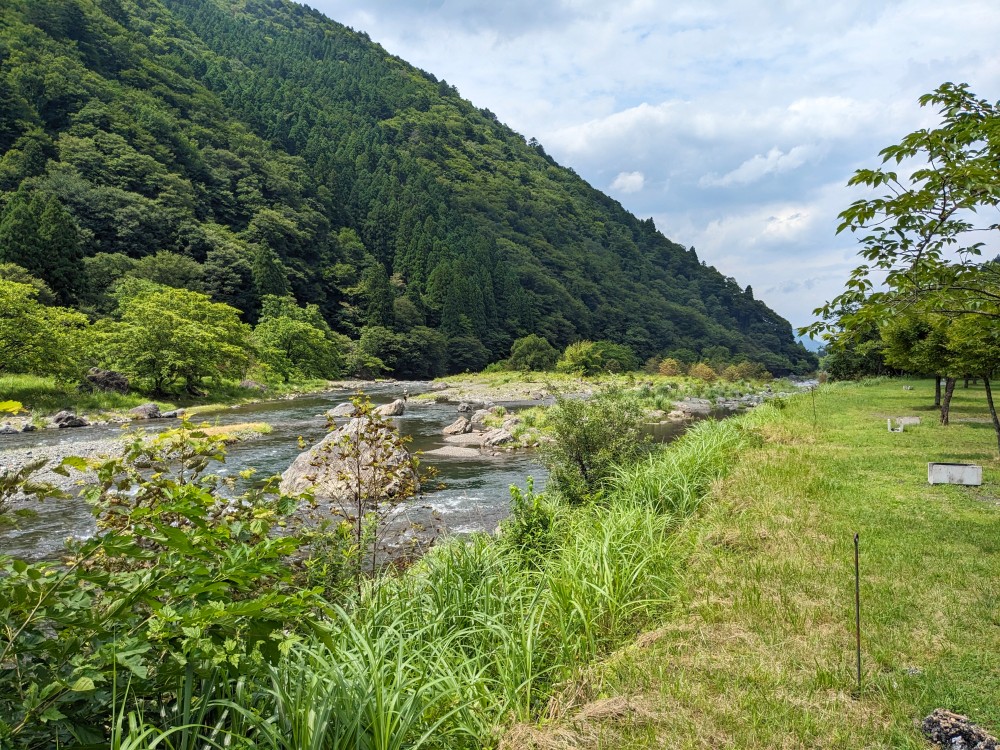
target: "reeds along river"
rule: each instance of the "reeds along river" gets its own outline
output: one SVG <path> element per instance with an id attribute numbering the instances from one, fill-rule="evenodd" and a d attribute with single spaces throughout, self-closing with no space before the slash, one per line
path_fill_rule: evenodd
<path id="1" fill-rule="evenodd" d="M 492 531 L 508 513 L 510 485 L 524 486 L 527 476 L 534 476 L 536 489 L 543 487 L 547 473 L 532 452 L 518 451 L 498 456 L 451 458 L 434 455 L 422 459 L 422 465 L 438 470 L 436 480 L 444 489 L 435 489 L 397 506 L 397 528 L 418 527 L 426 539 L 445 533 L 468 533 L 481 530 Z M 226 409 L 194 421 L 220 425 L 266 421 L 274 429 L 268 434 L 229 446 L 226 460 L 214 473 L 232 476 L 249 467 L 257 469 L 257 478 L 282 473 L 300 452 L 300 438 L 307 446 L 318 442 L 327 430 L 326 411 L 353 395 L 347 388 L 285 400 L 268 401 Z M 95 527 L 88 506 L 81 500 L 49 501 L 33 506 L 36 516 L 21 521 L 17 529 L 0 530 L 0 553 L 31 559 L 58 556 L 67 537 L 91 535 Z M 39 455 L 62 456 L 73 455 L 74 444 L 92 449 L 94 441 L 112 441 L 121 434 L 121 427 L 109 425 L 67 430 L 48 430 L 0 438 L 0 466 L 4 463 L 5 452 L 33 450 Z M 403 434 L 411 437 L 410 451 L 429 451 L 444 446 L 442 430 L 457 418 L 456 403 L 441 404 L 409 399 L 406 414 L 393 420 Z M 404 394 L 416 395 L 429 389 L 427 383 L 378 383 L 365 388 L 374 403 L 388 403 Z M 684 424 L 651 425 L 655 439 L 666 442 L 684 433 Z M 143 430 L 157 431 L 176 426 L 176 420 L 159 420 L 141 424 Z M 513 411 L 539 402 L 505 402 L 504 406 Z"/>

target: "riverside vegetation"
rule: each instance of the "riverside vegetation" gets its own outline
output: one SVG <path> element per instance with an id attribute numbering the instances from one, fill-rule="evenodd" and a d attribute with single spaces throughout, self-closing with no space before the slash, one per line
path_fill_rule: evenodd
<path id="1" fill-rule="evenodd" d="M 3 560 L 0 726 L 7 743 L 23 747 L 110 742 L 114 747 L 193 747 L 207 744 L 299 748 L 477 747 L 497 743 L 509 724 L 541 719 L 554 689 L 670 611 L 682 560 L 675 548 L 676 531 L 739 452 L 750 446 L 774 407 L 764 407 L 739 419 L 698 425 L 676 445 L 649 453 L 656 471 L 610 474 L 577 503 L 529 489 L 514 492 L 513 513 L 498 535 L 446 540 L 405 571 L 358 577 L 352 558 L 360 552 L 349 527 L 320 528 L 301 534 L 271 534 L 286 521 L 296 499 L 279 496 L 271 479 L 235 499 L 224 500 L 210 466 L 224 456 L 220 439 L 186 428 L 132 443 L 121 457 L 96 465 L 98 484 L 87 492 L 100 522 L 97 537 L 71 546 L 62 563 Z M 84 468 L 84 462 L 67 460 L 65 470 Z"/>
<path id="2" fill-rule="evenodd" d="M 927 748 L 918 723 L 939 706 L 964 714 L 996 736 L 1000 733 L 1000 630 L 997 613 L 1000 548 L 997 544 L 1000 467 L 982 385 L 955 391 L 951 425 L 936 424 L 933 380 L 882 379 L 821 386 L 814 395 L 789 399 L 783 409 L 760 415 L 759 440 L 743 447 L 740 457 L 695 518 L 674 539 L 674 554 L 684 561 L 674 587 L 675 607 L 654 627 L 562 687 L 549 709 L 552 724 L 520 728 L 514 748 L 681 748 L 724 747 Z M 984 466 L 984 484 L 977 488 L 926 483 L 927 461 L 974 462 Z M 860 532 L 863 675 L 860 694 L 855 679 L 853 533 Z M 886 417 L 922 416 L 922 423 L 897 434 L 886 432 Z"/>
<path id="3" fill-rule="evenodd" d="M 134 518 L 94 498 L 113 525 L 62 564 L 4 561 L 4 673 L 8 742 L 31 748 L 82 740 L 111 742 L 113 747 L 199 747 L 207 743 L 272 747 L 702 747 L 707 739 L 736 746 L 925 747 L 914 722 L 939 706 L 956 710 L 995 730 L 999 725 L 995 656 L 1000 650 L 994 613 L 1000 555 L 993 541 L 999 502 L 991 489 L 998 467 L 980 386 L 956 392 L 951 426 L 927 423 L 887 434 L 885 417 L 934 413 L 932 384 L 927 381 L 883 381 L 822 386 L 814 396 L 769 403 L 733 420 L 700 423 L 678 442 L 618 468 L 581 504 L 529 488 L 513 492 L 512 515 L 498 535 L 448 540 L 406 570 L 354 579 L 350 531 L 331 528 L 305 539 L 267 534 L 291 507 L 268 483 L 221 514 L 205 469 L 222 448 L 207 436 L 163 436 L 158 448 L 134 446 L 141 465 L 163 466 L 140 496 L 163 499 Z M 924 463 L 935 458 L 982 462 L 987 483 L 981 488 L 927 487 Z M 864 676 L 860 695 L 853 684 L 853 532 L 861 531 Z M 167 468 L 183 455 L 183 477 Z"/>

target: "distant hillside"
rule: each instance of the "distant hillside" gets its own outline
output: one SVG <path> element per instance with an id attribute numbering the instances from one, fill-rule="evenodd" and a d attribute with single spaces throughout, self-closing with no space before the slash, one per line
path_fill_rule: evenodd
<path id="1" fill-rule="evenodd" d="M 107 293 L 122 275 L 136 275 L 207 292 L 256 318 L 263 295 L 292 293 L 300 304 L 315 303 L 332 327 L 356 339 L 364 330 L 435 331 L 448 343 L 447 369 L 475 368 L 509 355 L 512 340 L 534 331 L 560 348 L 577 339 L 606 339 L 631 346 L 640 358 L 673 353 L 759 361 L 776 373 L 809 371 L 817 361 L 793 338 L 790 325 L 740 286 L 662 235 L 649 220 L 639 220 L 505 125 L 461 98 L 453 87 L 393 56 L 367 38 L 300 5 L 277 0 L 6 0 L 0 20 L 0 260 L 16 261 L 46 280 L 59 299 L 100 317 L 112 309 Z"/>

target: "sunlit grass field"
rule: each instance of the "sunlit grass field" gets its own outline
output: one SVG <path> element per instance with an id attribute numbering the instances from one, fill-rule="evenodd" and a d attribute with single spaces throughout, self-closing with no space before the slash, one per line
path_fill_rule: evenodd
<path id="1" fill-rule="evenodd" d="M 957 388 L 950 427 L 938 425 L 931 381 L 889 381 L 829 386 L 790 401 L 778 419 L 763 425 L 764 445 L 747 450 L 686 530 L 687 557 L 676 613 L 564 691 L 557 726 L 542 732 L 547 741 L 563 731 L 566 747 L 926 748 L 917 724 L 937 706 L 963 713 L 993 732 L 1000 734 L 1000 466 L 982 387 Z M 984 466 L 984 483 L 980 488 L 927 485 L 927 461 L 974 462 Z M 855 675 L 853 535 L 860 533 L 863 680 L 858 694 Z M 920 416 L 922 423 L 901 433 L 887 432 L 887 417 Z M 592 717 L 586 712 L 608 704 L 618 707 Z"/>

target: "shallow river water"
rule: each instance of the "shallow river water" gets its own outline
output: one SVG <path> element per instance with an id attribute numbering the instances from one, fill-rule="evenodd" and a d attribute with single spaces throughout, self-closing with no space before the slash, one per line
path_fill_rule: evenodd
<path id="1" fill-rule="evenodd" d="M 437 468 L 437 481 L 445 486 L 403 503 L 396 512 L 407 522 L 418 524 L 432 534 L 492 531 L 509 511 L 509 485 L 524 486 L 527 475 L 536 478 L 536 490 L 542 488 L 547 473 L 532 451 L 519 451 L 499 456 L 483 456 L 477 459 L 430 456 L 421 459 L 422 466 Z M 234 474 L 247 467 L 257 468 L 259 477 L 282 473 L 300 452 L 299 437 L 309 446 L 319 441 L 327 430 L 326 410 L 349 399 L 353 392 L 347 388 L 284 400 L 268 401 L 231 408 L 197 417 L 192 422 L 217 425 L 265 421 L 274 427 L 272 433 L 229 446 L 225 463 L 213 471 L 220 474 Z M 19 557 L 37 558 L 58 555 L 67 537 L 89 535 L 95 529 L 89 509 L 83 501 L 47 502 L 33 506 L 37 515 L 20 523 L 20 528 L 0 531 L 0 552 Z M 392 419 L 402 433 L 411 436 L 410 451 L 428 451 L 444 446 L 442 429 L 458 417 L 456 403 L 436 404 L 410 399 L 404 416 Z M 121 435 L 121 427 L 109 425 L 74 429 L 50 430 L 0 437 L 0 464 L 5 451 L 59 447 L 59 451 L 71 456 L 73 445 Z M 366 386 L 366 392 L 376 404 L 387 403 L 401 396 L 405 388 L 411 396 L 427 390 L 427 383 L 382 383 Z M 177 426 L 177 420 L 156 420 L 139 424 L 149 433 Z M 532 402 L 504 403 L 511 412 Z"/>
<path id="2" fill-rule="evenodd" d="M 422 529 L 421 539 L 428 540 L 443 534 L 494 530 L 509 513 L 510 485 L 525 486 L 527 477 L 534 477 L 536 491 L 543 489 L 547 473 L 533 451 L 516 451 L 495 456 L 451 458 L 432 454 L 421 459 L 422 467 L 433 467 L 437 472 L 434 489 L 400 504 L 395 511 L 395 528 L 402 530 L 412 527 Z M 282 473 L 300 452 L 299 439 L 310 446 L 320 441 L 327 430 L 326 410 L 346 401 L 356 392 L 346 387 L 316 394 L 239 406 L 191 418 L 194 424 L 221 425 L 265 421 L 273 427 L 271 433 L 228 446 L 226 462 L 210 471 L 222 475 L 234 475 L 246 468 L 255 467 L 258 478 Z M 95 529 L 89 506 L 81 500 L 43 502 L 30 506 L 36 515 L 20 522 L 17 529 L 0 529 L 0 553 L 31 559 L 55 557 L 63 550 L 66 537 L 88 537 Z M 47 430 L 0 437 L 0 466 L 16 451 L 21 455 L 29 449 L 37 455 L 74 455 L 73 447 L 94 449 L 94 441 L 112 440 L 123 433 L 119 425 L 101 425 L 86 428 Z M 409 399 L 405 415 L 392 419 L 402 434 L 411 436 L 410 450 L 428 452 L 446 445 L 442 430 L 457 419 L 457 404 Z M 407 393 L 412 396 L 429 390 L 429 383 L 391 382 L 365 385 L 365 393 L 377 404 L 387 403 Z M 657 442 L 668 442 L 684 431 L 684 423 L 662 423 L 649 428 Z M 135 424 L 149 433 L 178 426 L 177 420 L 153 420 Z M 498 402 L 513 412 L 541 401 Z M 52 458 L 50 465 L 58 464 L 58 458 Z"/>

